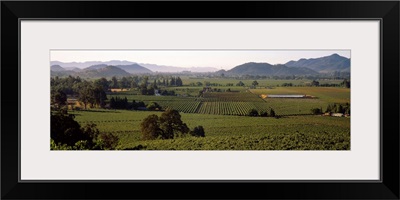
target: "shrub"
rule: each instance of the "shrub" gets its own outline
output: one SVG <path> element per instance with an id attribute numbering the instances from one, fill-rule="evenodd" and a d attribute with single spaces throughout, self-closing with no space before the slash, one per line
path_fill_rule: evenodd
<path id="1" fill-rule="evenodd" d="M 205 137 L 205 135 L 204 128 L 202 126 L 198 126 L 194 128 L 193 131 L 190 132 L 191 135 L 197 137 Z"/>
<path id="2" fill-rule="evenodd" d="M 250 111 L 249 109 L 248 116 L 258 116 L 258 111 L 255 109 L 251 109 Z"/>
<path id="3" fill-rule="evenodd" d="M 312 110 L 311 108 L 311 113 L 315 115 L 323 114 L 322 113 L 322 109 L 320 108 L 313 108 Z"/>

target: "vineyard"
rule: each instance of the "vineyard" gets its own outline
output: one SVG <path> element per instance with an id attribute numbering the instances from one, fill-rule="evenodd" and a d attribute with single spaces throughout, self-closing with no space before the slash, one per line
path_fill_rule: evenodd
<path id="1" fill-rule="evenodd" d="M 309 87 L 280 87 L 273 89 L 258 89 L 242 90 L 234 92 L 206 92 L 200 97 L 170 96 L 157 96 L 135 95 L 128 95 L 124 93 L 109 95 L 109 99 L 112 97 L 118 96 L 122 98 L 127 97 L 129 101 L 142 101 L 147 104 L 151 102 L 156 102 L 164 109 L 169 108 L 177 110 L 184 113 L 212 114 L 221 115 L 234 115 L 243 116 L 248 114 L 249 110 L 254 109 L 261 113 L 266 111 L 269 112 L 271 108 L 274 109 L 275 113 L 280 116 L 303 115 L 311 114 L 311 109 L 316 108 L 326 109 L 329 103 L 345 103 L 350 102 L 350 94 L 349 89 L 343 88 L 331 88 Z M 313 99 L 301 98 L 297 99 L 273 98 L 261 98 L 261 94 L 305 94 L 317 97 Z"/>
<path id="2" fill-rule="evenodd" d="M 186 97 L 164 96 L 152 96 L 134 95 L 126 96 L 128 99 L 128 101 L 144 101 L 145 103 L 156 102 L 165 109 L 169 108 L 177 110 L 184 113 L 214 114 L 219 115 L 234 115 L 243 116 L 248 114 L 249 110 L 254 109 L 258 110 L 258 112 L 263 112 L 268 110 L 269 108 L 268 104 L 258 96 L 249 92 L 242 91 L 244 92 L 212 92 L 204 93 L 203 97 Z M 125 97 L 124 95 L 118 95 L 121 97 Z"/>
<path id="3" fill-rule="evenodd" d="M 120 138 L 120 143 L 117 149 L 136 149 L 171 150 L 175 149 L 190 150 L 286 150 L 294 149 L 299 150 L 306 150 L 310 149 L 315 150 L 321 149 L 326 150 L 350 150 L 350 118 L 325 117 L 319 116 L 302 116 L 284 117 L 279 119 L 271 118 L 258 118 L 238 116 L 212 115 L 182 113 L 182 120 L 191 128 L 201 125 L 205 128 L 206 138 L 185 137 L 168 140 L 141 140 L 140 123 L 147 116 L 152 114 L 161 115 L 161 112 L 141 111 L 128 111 L 122 110 L 114 111 L 94 110 L 92 111 L 73 111 L 70 113 L 76 115 L 76 119 L 80 124 L 95 123 L 101 132 L 113 133 Z"/>

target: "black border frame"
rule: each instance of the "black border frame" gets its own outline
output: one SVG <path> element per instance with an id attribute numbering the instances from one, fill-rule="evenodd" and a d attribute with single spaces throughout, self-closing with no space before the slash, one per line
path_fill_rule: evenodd
<path id="1" fill-rule="evenodd" d="M 117 2 L 95 1 L 82 2 L 72 1 L 68 2 L 34 1 L 1 1 L 1 42 L 2 46 L 1 59 L 1 94 L 6 98 L 1 99 L 1 198 L 8 199 L 109 199 L 133 198 L 144 199 L 179 199 L 183 198 L 198 199 L 206 198 L 243 199 L 265 198 L 284 199 L 399 199 L 399 15 L 400 2 L 396 1 L 359 1 L 347 2 L 339 1 L 333 2 L 323 1 L 286 1 L 282 2 L 270 1 L 241 2 L 237 1 L 204 2 L 147 2 L 123 1 Z M 381 127 L 381 132 L 386 134 L 381 139 L 382 148 L 381 167 L 382 181 L 378 182 L 359 181 L 353 182 L 258 182 L 204 181 L 174 182 L 169 181 L 117 183 L 79 182 L 37 183 L 33 182 L 19 182 L 18 169 L 19 158 L 18 151 L 19 147 L 18 136 L 18 115 L 20 111 L 19 102 L 15 97 L 19 96 L 19 81 L 16 85 L 15 75 L 19 74 L 19 19 L 38 19 L 117 19 L 191 19 L 211 20 L 220 19 L 239 19 L 246 20 L 269 19 L 334 19 L 338 20 L 357 19 L 381 19 L 381 25 L 381 82 Z M 158 192 L 147 193 L 146 188 L 154 189 Z"/>

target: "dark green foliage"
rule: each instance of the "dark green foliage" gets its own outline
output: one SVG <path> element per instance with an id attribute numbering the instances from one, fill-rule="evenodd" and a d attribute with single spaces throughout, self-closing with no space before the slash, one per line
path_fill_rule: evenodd
<path id="1" fill-rule="evenodd" d="M 205 132 L 203 126 L 198 126 L 194 128 L 192 132 L 191 130 L 190 133 L 192 136 L 199 137 L 205 137 Z"/>
<path id="2" fill-rule="evenodd" d="M 160 127 L 163 131 L 162 136 L 161 134 L 162 139 L 171 139 L 175 136 L 179 134 L 183 135 L 189 132 L 189 129 L 186 124 L 182 122 L 181 117 L 181 116 L 177 110 L 168 109 L 161 115 L 160 120 Z"/>
<path id="3" fill-rule="evenodd" d="M 350 104 L 348 103 L 343 104 L 335 103 L 334 104 L 330 104 L 327 106 L 326 113 L 335 113 L 350 114 Z"/>
<path id="4" fill-rule="evenodd" d="M 154 115 L 150 115 L 144 119 L 140 125 L 141 129 L 142 137 L 142 139 L 147 140 L 151 140 L 156 139 L 162 135 L 163 133 L 164 132 L 160 129 L 160 125 L 159 118 L 158 116 L 153 114 Z"/>
<path id="5" fill-rule="evenodd" d="M 319 86 L 319 82 L 314 80 L 311 82 L 311 86 Z"/>
<path id="6" fill-rule="evenodd" d="M 260 84 L 255 80 L 252 82 L 252 84 L 255 88 L 256 87 Z"/>
<path id="7" fill-rule="evenodd" d="M 267 111 L 263 111 L 265 112 L 261 112 L 260 115 L 262 117 L 268 117 L 269 115 Z"/>
<path id="8" fill-rule="evenodd" d="M 115 109 L 128 109 L 132 106 L 130 106 L 126 97 L 122 98 L 121 98 L 117 96 L 114 98 L 115 97 L 111 97 L 110 102 L 110 108 Z"/>
<path id="9" fill-rule="evenodd" d="M 280 86 L 285 87 L 292 87 L 294 85 L 291 83 L 284 83 Z"/>
<path id="10" fill-rule="evenodd" d="M 53 114 L 51 114 L 51 137 L 55 142 L 56 144 L 60 143 L 65 144 L 69 146 L 73 146 L 77 142 L 81 140 L 87 140 L 91 138 L 88 135 L 84 134 L 80 127 L 79 123 L 74 120 L 74 115 L 65 115 L 61 113 L 57 112 Z"/>
<path id="11" fill-rule="evenodd" d="M 142 101 L 138 101 L 137 103 L 134 99 L 132 102 L 132 109 L 137 110 L 140 108 L 145 108 L 146 106 L 144 102 Z"/>
<path id="12" fill-rule="evenodd" d="M 137 88 L 138 86 L 138 84 L 134 81 L 132 79 L 131 84 L 131 88 Z"/>
<path id="13" fill-rule="evenodd" d="M 51 89 L 53 91 L 60 91 L 66 94 L 67 95 L 73 95 L 77 93 L 74 86 L 82 81 L 80 77 L 79 76 L 75 78 L 76 77 L 69 76 L 65 78 L 60 78 L 56 76 L 56 77 L 50 79 Z"/>
<path id="14" fill-rule="evenodd" d="M 176 80 L 175 84 L 176 82 L 176 86 L 182 86 L 183 84 L 183 83 L 180 77 L 177 77 Z"/>
<path id="15" fill-rule="evenodd" d="M 245 86 L 245 84 L 241 81 L 240 81 L 235 85 L 238 86 Z"/>
<path id="16" fill-rule="evenodd" d="M 275 111 L 271 108 L 270 111 L 270 115 L 268 116 L 272 117 L 276 117 Z"/>
<path id="17" fill-rule="evenodd" d="M 254 116 L 252 117 L 258 116 L 258 111 L 255 109 L 251 109 L 250 111 L 249 109 L 248 116 Z"/>
<path id="18" fill-rule="evenodd" d="M 60 90 L 54 91 L 52 91 L 51 94 L 51 104 L 55 106 L 56 109 L 60 109 L 61 107 L 66 105 L 67 103 L 67 96 L 63 91 L 59 89 Z"/>
<path id="19" fill-rule="evenodd" d="M 174 90 L 159 90 L 159 93 L 164 96 L 175 96 L 176 95 Z"/>
<path id="20" fill-rule="evenodd" d="M 116 149 L 119 143 L 119 138 L 111 133 L 102 133 L 100 134 L 99 134 L 96 140 L 96 147 L 94 148 L 98 149 L 111 150 Z"/>
<path id="21" fill-rule="evenodd" d="M 111 80 L 111 82 L 110 87 L 116 89 L 114 88 L 118 88 L 119 84 L 118 85 L 118 80 L 117 79 L 114 75 Z"/>
<path id="22" fill-rule="evenodd" d="M 100 86 L 99 86 L 95 88 L 94 87 L 93 92 L 94 104 L 100 106 L 102 108 L 104 108 L 105 104 L 105 100 L 107 100 L 107 96 L 104 89 Z"/>
<path id="23" fill-rule="evenodd" d="M 328 104 L 327 108 L 325 112 L 326 113 L 331 113 L 332 111 L 331 104 Z"/>
<path id="24" fill-rule="evenodd" d="M 160 110 L 163 108 L 156 102 L 152 102 L 147 105 L 147 109 L 151 111 Z"/>
<path id="25" fill-rule="evenodd" d="M 182 122 L 180 113 L 175 110 L 168 109 L 159 117 L 153 114 L 147 117 L 143 120 L 140 126 L 142 134 L 142 138 L 146 140 L 150 140 L 159 138 L 164 139 L 172 139 L 177 136 L 182 136 L 186 134 L 190 131 L 186 124 Z"/>
<path id="26" fill-rule="evenodd" d="M 94 81 L 95 88 L 96 86 L 97 88 L 100 87 L 103 91 L 107 91 L 109 90 L 110 82 L 105 78 L 101 78 Z"/>
<path id="27" fill-rule="evenodd" d="M 322 109 L 320 108 L 313 108 L 312 110 L 311 108 L 311 113 L 316 115 L 321 114 L 322 114 Z"/>
<path id="28" fill-rule="evenodd" d="M 67 115 L 57 112 L 51 114 L 51 149 L 56 150 L 71 150 L 108 149 L 115 149 L 118 144 L 119 138 L 111 134 L 100 133 L 95 124 L 89 123 L 82 127 L 74 119 L 74 115 Z"/>
<path id="29" fill-rule="evenodd" d="M 170 84 L 170 86 L 176 86 L 176 81 L 174 77 L 171 77 Z"/>
<path id="30" fill-rule="evenodd" d="M 341 83 L 342 86 L 346 88 L 350 88 L 350 81 L 347 80 L 347 79 L 343 79 L 345 80 Z"/>

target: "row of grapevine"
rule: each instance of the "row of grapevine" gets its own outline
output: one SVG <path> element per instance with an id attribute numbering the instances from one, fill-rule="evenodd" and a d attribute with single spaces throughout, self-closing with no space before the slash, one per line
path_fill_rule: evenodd
<path id="1" fill-rule="evenodd" d="M 215 102 L 219 101 L 234 102 L 262 102 L 262 99 L 260 98 L 256 95 L 249 92 L 207 92 L 209 93 L 204 93 L 203 96 L 204 97 L 203 101 L 208 101 Z"/>
<path id="2" fill-rule="evenodd" d="M 197 101 L 167 101 L 169 102 L 165 101 L 167 102 L 162 102 L 161 105 L 164 108 L 169 108 L 174 109 L 180 112 L 189 113 L 195 113 L 201 102 Z"/>
<path id="3" fill-rule="evenodd" d="M 249 102 L 202 102 L 198 110 L 198 113 L 202 114 L 206 114 L 227 115 L 236 115 L 243 116 L 248 115 L 249 110 L 254 109 L 256 108 L 253 103 Z"/>

